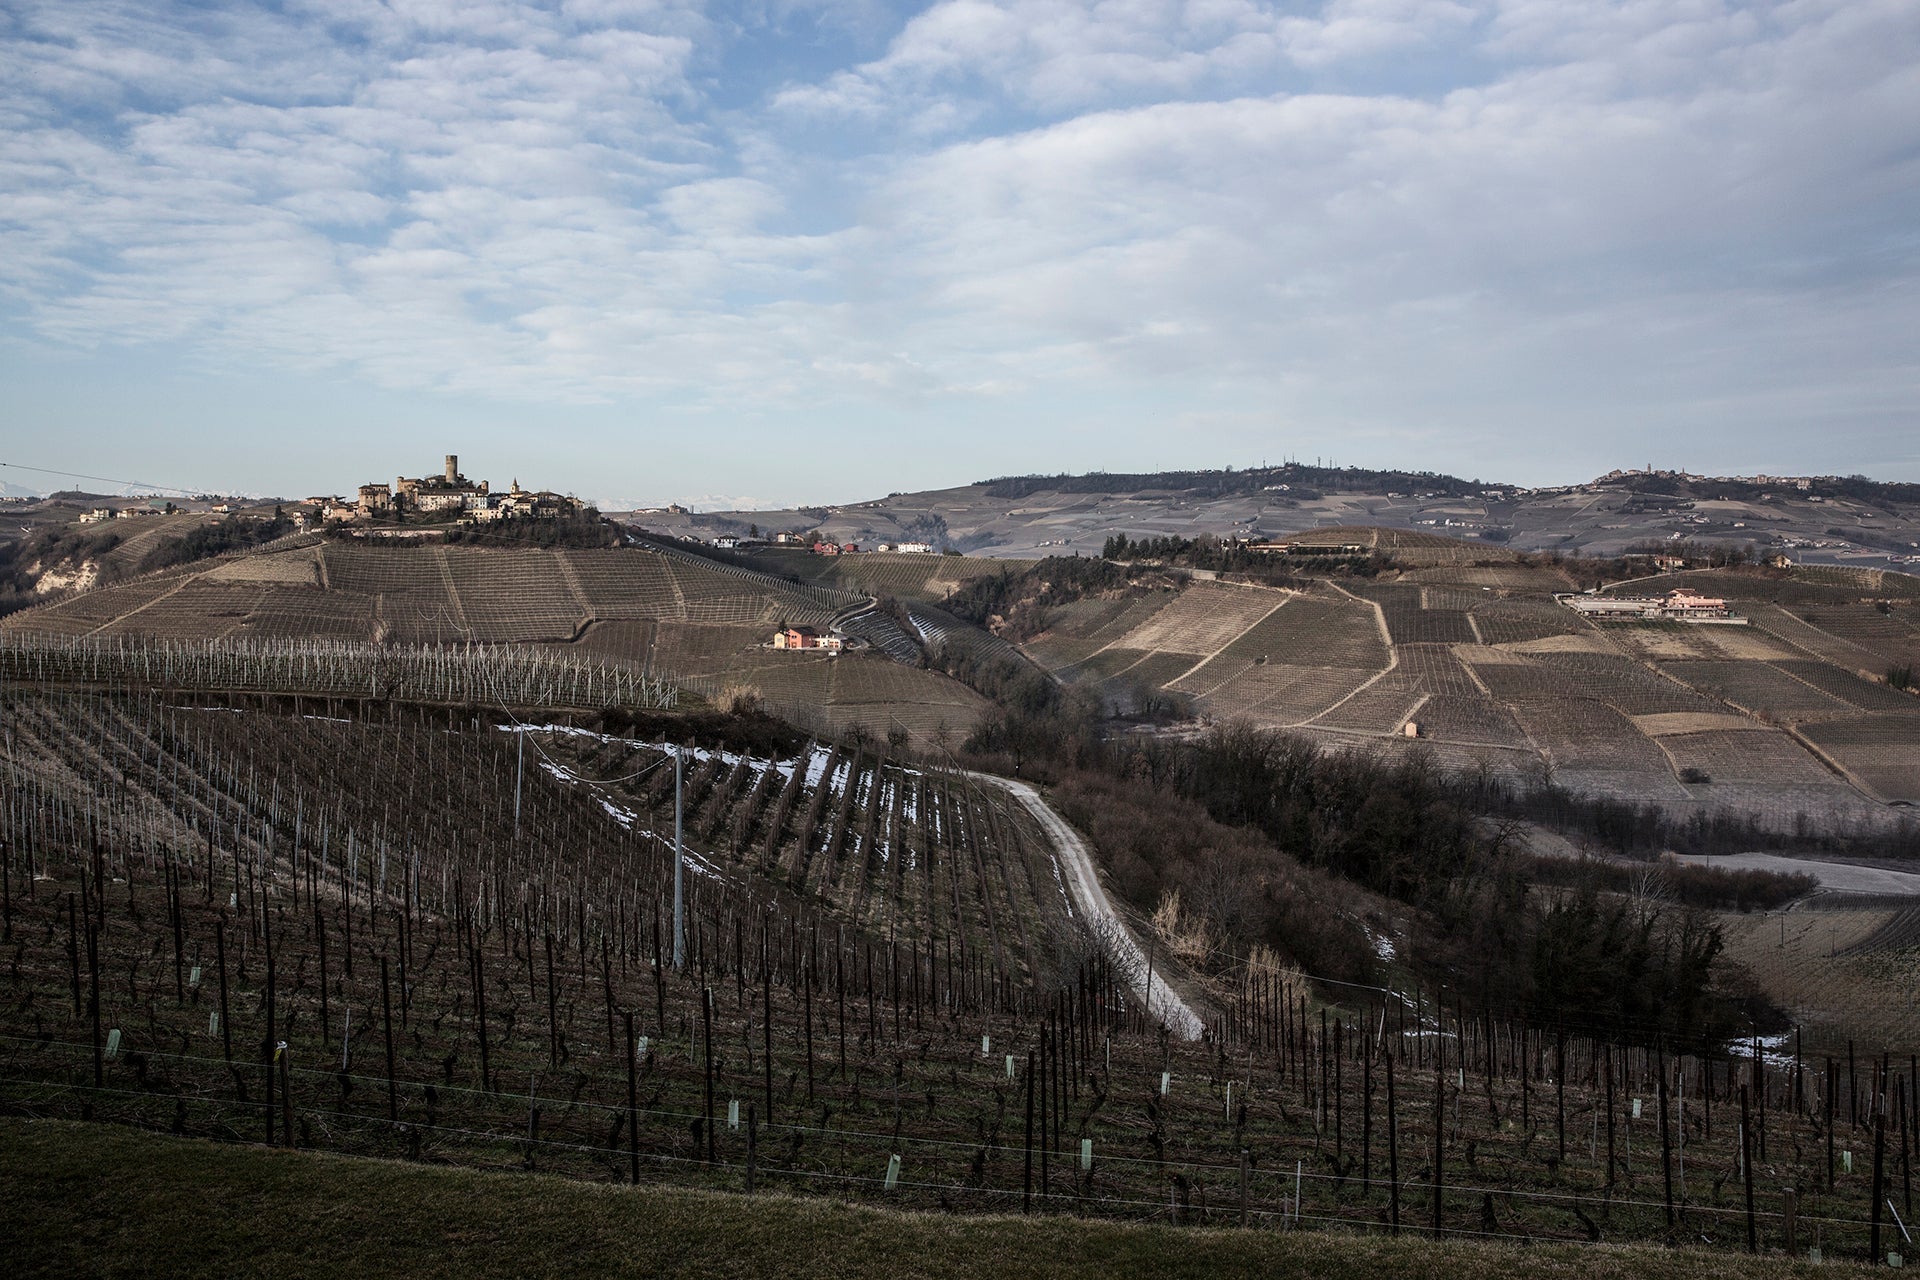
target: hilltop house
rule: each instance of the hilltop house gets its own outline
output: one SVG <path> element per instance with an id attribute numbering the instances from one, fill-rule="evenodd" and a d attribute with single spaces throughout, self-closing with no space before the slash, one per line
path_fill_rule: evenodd
<path id="1" fill-rule="evenodd" d="M 775 649 L 804 649 L 836 652 L 842 649 L 841 637 L 822 633 L 810 626 L 790 626 L 775 633 L 772 644 Z"/>

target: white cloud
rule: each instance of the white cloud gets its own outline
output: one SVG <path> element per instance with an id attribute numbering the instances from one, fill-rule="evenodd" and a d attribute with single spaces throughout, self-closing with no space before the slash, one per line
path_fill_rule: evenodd
<path id="1" fill-rule="evenodd" d="M 720 414 L 803 414 L 993 400 L 1009 422 L 1078 398 L 1153 421 L 1141 400 L 1184 401 L 1184 419 L 1230 435 L 1281 414 L 1365 433 L 1455 423 L 1492 435 L 1550 412 L 1595 422 L 1598 404 L 1667 421 L 1789 420 L 1816 386 L 1824 413 L 1879 423 L 1912 399 L 1914 367 L 1897 336 L 1920 329 L 1910 208 L 1920 180 L 1920 15 L 1902 0 L 1584 5 L 1567 0 L 1333 0 L 1302 13 L 1253 0 L 940 0 L 899 27 L 883 50 L 722 110 L 711 102 L 732 43 L 749 23 L 807 20 L 872 35 L 876 11 L 793 4 L 719 16 L 668 3 L 574 0 L 558 8 L 496 3 L 333 4 L 199 16 L 133 5 L 19 7 L 0 45 L 0 295 L 20 339 L 95 348 L 173 340 L 207 370 L 284 368 L 525 403 L 649 405 Z"/>

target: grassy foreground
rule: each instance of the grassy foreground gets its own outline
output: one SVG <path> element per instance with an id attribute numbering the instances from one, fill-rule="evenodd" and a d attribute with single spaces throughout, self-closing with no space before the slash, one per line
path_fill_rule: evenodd
<path id="1" fill-rule="evenodd" d="M 0 1237 L 7 1275 L 272 1275 L 280 1277 L 405 1273 L 410 1279 L 588 1273 L 701 1276 L 964 1277 L 1314 1277 L 1318 1280 L 1384 1276 L 1457 1280 L 1467 1276 L 1729 1278 L 1827 1274 L 1855 1270 L 1734 1254 L 1644 1247 L 1519 1247 L 1314 1233 L 1237 1232 L 1045 1219 L 958 1217 L 896 1212 L 812 1199 L 594 1185 L 545 1175 L 512 1175 L 177 1139 L 114 1126 L 0 1119 Z"/>

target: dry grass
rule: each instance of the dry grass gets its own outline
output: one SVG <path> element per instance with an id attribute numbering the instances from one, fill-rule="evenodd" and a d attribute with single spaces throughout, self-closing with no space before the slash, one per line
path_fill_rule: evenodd
<path id="1" fill-rule="evenodd" d="M 1735 1254 L 1645 1247 L 1512 1246 L 1328 1233 L 1289 1233 L 1095 1223 L 1066 1218 L 959 1218 L 771 1196 L 586 1185 L 550 1176 L 498 1174 L 215 1144 L 97 1126 L 0 1121 L 0 1233 L 8 1242 L 7 1271 L 14 1276 L 271 1274 L 277 1277 L 404 1274 L 415 1279 L 572 1274 L 673 1276 L 994 1277 L 1318 1277 L 1328 1280 L 1383 1276 L 1422 1280 L 1517 1276 L 1538 1280 L 1681 1279 L 1831 1275 L 1836 1268 Z"/>

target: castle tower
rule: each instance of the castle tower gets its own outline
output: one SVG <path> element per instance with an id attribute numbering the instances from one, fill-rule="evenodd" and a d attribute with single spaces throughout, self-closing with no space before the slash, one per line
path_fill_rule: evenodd
<path id="1" fill-rule="evenodd" d="M 445 479 L 448 484 L 457 483 L 458 475 L 457 455 L 445 455 Z"/>

